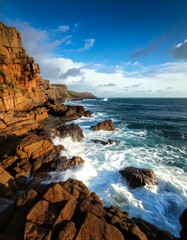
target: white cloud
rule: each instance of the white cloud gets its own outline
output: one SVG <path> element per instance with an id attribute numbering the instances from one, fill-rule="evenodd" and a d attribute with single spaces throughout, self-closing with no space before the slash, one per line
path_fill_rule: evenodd
<path id="1" fill-rule="evenodd" d="M 156 65 L 144 66 L 138 62 L 121 63 L 114 66 L 109 66 L 105 64 L 80 62 L 64 57 L 56 57 L 53 53 L 54 48 L 61 44 L 65 43 L 72 37 L 65 37 L 68 39 L 55 39 L 51 40 L 50 33 L 44 30 L 34 28 L 29 23 L 22 22 L 8 24 L 17 27 L 21 33 L 24 46 L 29 54 L 34 57 L 41 67 L 42 76 L 46 79 L 48 79 L 53 83 L 66 83 L 70 89 L 78 91 L 91 91 L 99 97 L 167 97 L 187 97 L 187 62 L 170 62 Z M 86 39 L 83 48 L 79 49 L 79 52 L 88 50 L 94 46 L 95 39 Z M 62 76 L 67 76 L 63 81 Z M 177 47 L 181 48 L 182 45 Z"/>
<path id="2" fill-rule="evenodd" d="M 69 44 L 71 41 L 72 36 L 70 35 L 68 35 L 64 37 L 59 40 L 59 39 L 54 41 L 49 44 L 49 47 L 55 48 L 55 47 L 59 46 L 64 43 Z"/>
<path id="3" fill-rule="evenodd" d="M 84 41 L 85 43 L 83 48 L 78 49 L 79 52 L 83 51 L 87 51 L 92 47 L 94 46 L 95 40 L 96 39 L 85 39 Z"/>
<path id="4" fill-rule="evenodd" d="M 183 41 L 185 42 L 179 43 L 172 49 L 174 57 L 180 59 L 187 59 L 187 39 L 185 40 Z"/>
<path id="5" fill-rule="evenodd" d="M 70 27 L 67 25 L 62 25 L 58 26 L 58 31 L 62 32 L 66 32 L 70 30 Z"/>

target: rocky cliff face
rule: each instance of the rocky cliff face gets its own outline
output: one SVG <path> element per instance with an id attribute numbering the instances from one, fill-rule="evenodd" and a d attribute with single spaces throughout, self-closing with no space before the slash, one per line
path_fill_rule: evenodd
<path id="1" fill-rule="evenodd" d="M 35 62 L 33 58 L 27 55 L 22 45 L 20 34 L 15 28 L 6 26 L 2 23 L 0 23 L 0 111 L 7 111 L 11 110 L 14 111 L 25 110 L 29 110 L 34 107 L 41 106 L 46 100 L 46 96 L 45 91 L 42 91 L 42 87 L 41 83 L 42 79 L 39 75 L 40 71 L 39 65 Z"/>

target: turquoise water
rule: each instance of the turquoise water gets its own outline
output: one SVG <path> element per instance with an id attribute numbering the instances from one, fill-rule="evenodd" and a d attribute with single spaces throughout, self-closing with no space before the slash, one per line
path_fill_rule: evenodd
<path id="1" fill-rule="evenodd" d="M 64 172 L 55 172 L 51 173 L 52 181 L 57 181 L 64 180 L 70 177 L 77 178 L 87 184 L 91 191 L 95 191 L 107 206 L 113 205 L 123 210 L 128 211 L 131 217 L 140 217 L 156 225 L 162 229 L 167 230 L 177 236 L 179 235 L 180 227 L 178 218 L 184 209 L 187 208 L 187 107 L 187 99 L 96 99 L 70 103 L 76 105 L 83 105 L 86 109 L 95 112 L 91 118 L 82 118 L 75 121 L 84 130 L 85 139 L 80 143 L 73 142 L 68 138 L 65 139 L 55 138 L 53 143 L 57 144 L 61 143 L 66 147 L 67 151 L 62 153 L 70 157 L 77 155 L 82 157 L 85 161 L 84 165 L 75 168 Z M 124 179 L 119 175 L 119 170 L 128 166 L 141 167 L 145 167 L 153 169 L 157 177 L 158 185 L 132 189 L 128 187 Z M 90 130 L 90 126 L 107 119 L 112 119 L 116 127 L 116 132 L 106 132 L 104 131 L 94 132 Z M 110 138 L 116 140 L 118 144 L 102 146 L 102 145 L 93 143 L 90 139 L 98 139 L 106 141 Z"/>

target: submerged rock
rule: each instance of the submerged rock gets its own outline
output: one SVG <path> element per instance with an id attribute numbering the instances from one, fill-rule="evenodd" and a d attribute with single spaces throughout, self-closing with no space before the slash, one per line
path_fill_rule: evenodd
<path id="1" fill-rule="evenodd" d="M 92 142 L 97 143 L 104 145 L 111 145 L 117 143 L 115 140 L 109 139 L 107 142 L 102 140 L 96 139 L 91 139 Z"/>
<path id="2" fill-rule="evenodd" d="M 154 172 L 152 171 L 154 170 L 143 168 L 127 167 L 122 170 L 120 170 L 121 175 L 125 178 L 127 182 L 130 187 L 135 188 L 140 187 L 146 185 L 155 185 L 156 183 L 156 177 Z"/>
<path id="3" fill-rule="evenodd" d="M 90 126 L 91 130 L 96 131 L 102 130 L 107 131 L 115 131 L 115 127 L 112 121 L 113 120 L 107 120 L 102 122 L 101 122 L 96 125 L 97 126 L 91 126 L 91 128 Z"/>

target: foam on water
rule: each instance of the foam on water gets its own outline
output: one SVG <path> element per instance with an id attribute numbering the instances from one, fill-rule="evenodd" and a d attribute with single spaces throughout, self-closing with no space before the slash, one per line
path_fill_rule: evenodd
<path id="1" fill-rule="evenodd" d="M 164 144 L 156 135 L 154 132 L 149 132 L 145 129 L 128 129 L 127 124 L 113 117 L 113 120 L 117 127 L 115 132 L 96 131 L 96 132 L 90 130 L 90 126 L 107 119 L 108 115 L 101 112 L 95 112 L 91 118 L 80 118 L 74 122 L 83 128 L 85 137 L 82 142 L 74 142 L 69 138 L 57 138 L 53 139 L 55 145 L 61 144 L 64 145 L 67 151 L 63 151 L 62 154 L 70 158 L 75 155 L 81 157 L 86 161 L 83 165 L 75 167 L 64 172 L 54 172 L 50 173 L 51 177 L 51 181 L 61 181 L 70 178 L 81 180 L 89 187 L 91 191 L 95 191 L 103 201 L 106 206 L 114 205 L 124 211 L 128 211 L 131 217 L 140 217 L 156 225 L 162 229 L 167 230 L 178 237 L 181 226 L 178 221 L 178 217 L 187 206 L 187 175 L 185 171 L 176 164 L 185 161 L 186 153 L 186 149 Z M 132 189 L 127 186 L 125 181 L 119 173 L 119 170 L 128 166 L 152 168 L 157 176 L 158 185 L 154 186 L 147 186 L 140 188 Z M 91 139 L 98 139 L 106 141 L 111 138 L 118 142 L 112 145 L 104 145 L 92 143 Z M 92 105 L 91 99 L 89 102 L 84 102 L 86 107 Z"/>

